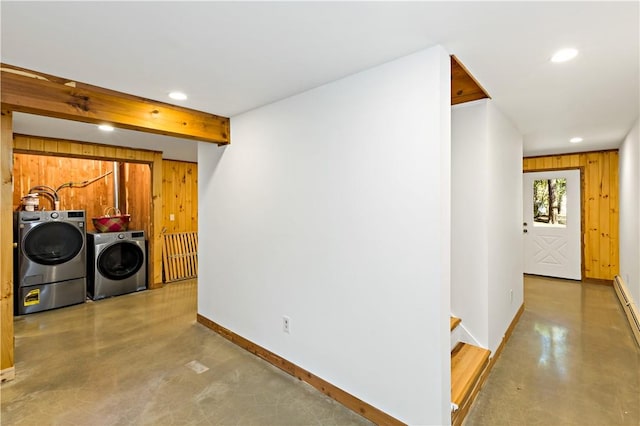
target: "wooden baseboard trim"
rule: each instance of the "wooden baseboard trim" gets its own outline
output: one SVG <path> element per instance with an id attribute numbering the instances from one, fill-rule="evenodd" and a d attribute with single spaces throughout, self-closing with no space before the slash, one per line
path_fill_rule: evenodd
<path id="1" fill-rule="evenodd" d="M 10 381 L 15 379 L 15 367 L 14 366 L 1 370 L 0 371 L 0 382 L 3 382 Z"/>
<path id="2" fill-rule="evenodd" d="M 511 336 L 524 311 L 524 302 L 518 310 L 506 331 L 500 344 L 491 358 L 486 368 L 481 375 L 470 396 L 462 407 L 459 408 L 452 416 L 452 426 L 460 426 L 471 408 L 480 390 L 484 384 L 491 370 L 497 361 L 503 350 L 507 342 Z"/>
<path id="3" fill-rule="evenodd" d="M 365 402 L 304 369 L 268 350 L 240 336 L 200 314 L 197 314 L 197 322 L 217 333 L 231 342 L 264 360 L 293 376 L 309 384 L 321 392 L 340 403 L 346 407 L 371 421 L 379 425 L 406 425 L 404 423 Z"/>
<path id="4" fill-rule="evenodd" d="M 496 350 L 494 354 L 491 358 L 489 367 L 488 368 L 490 371 L 493 366 L 501 354 L 507 342 L 511 336 L 525 309 L 524 302 L 520 307 L 517 312 L 506 331 L 504 336 L 499 346 Z"/>

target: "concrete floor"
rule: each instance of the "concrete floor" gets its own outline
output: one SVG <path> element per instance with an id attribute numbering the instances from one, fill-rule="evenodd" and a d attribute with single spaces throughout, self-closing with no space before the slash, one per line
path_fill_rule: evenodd
<path id="1" fill-rule="evenodd" d="M 15 321 L 16 349 L 16 380 L 1 384 L 1 425 L 161 425 L 363 425 L 371 423 L 304 383 L 259 359 L 195 322 L 197 285 L 195 281 L 169 284 L 162 288 L 19 317 Z M 209 370 L 198 373 L 202 365 Z"/>
<path id="2" fill-rule="evenodd" d="M 1 384 L 1 425 L 109 425 L 114 424 L 161 425 L 354 425 L 370 423 L 314 389 L 239 348 L 195 322 L 197 284 L 194 280 L 166 285 L 163 289 L 138 293 L 15 318 L 17 380 Z M 640 351 L 635 344 L 612 287 L 533 277 L 525 277 L 525 312 L 465 421 L 465 425 L 640 425 Z M 209 369 L 198 373 L 201 366 Z"/>
<path id="3" fill-rule="evenodd" d="M 612 287 L 600 285 L 527 276 L 525 280 L 525 311 L 498 361 L 495 365 L 464 423 L 465 426 L 486 425 L 640 425 L 640 352 Z"/>

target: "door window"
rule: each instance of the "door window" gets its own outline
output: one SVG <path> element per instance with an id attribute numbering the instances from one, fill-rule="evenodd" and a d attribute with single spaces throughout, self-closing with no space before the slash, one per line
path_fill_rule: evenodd
<path id="1" fill-rule="evenodd" d="M 567 202 L 566 191 L 567 189 L 566 178 L 554 178 L 550 179 L 533 180 L 533 222 L 534 226 L 547 226 L 566 227 L 567 221 Z"/>

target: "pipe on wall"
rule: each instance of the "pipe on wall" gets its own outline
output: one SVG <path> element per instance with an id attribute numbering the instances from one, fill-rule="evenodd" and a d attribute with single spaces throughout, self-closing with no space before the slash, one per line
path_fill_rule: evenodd
<path id="1" fill-rule="evenodd" d="M 119 210 L 119 166 L 117 161 L 113 161 L 113 187 L 114 201 L 114 205 L 115 209 Z"/>

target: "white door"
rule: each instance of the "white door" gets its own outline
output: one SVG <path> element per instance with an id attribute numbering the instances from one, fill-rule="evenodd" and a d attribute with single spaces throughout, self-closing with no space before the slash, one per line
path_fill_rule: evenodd
<path id="1" fill-rule="evenodd" d="M 523 187 L 524 207 L 523 233 L 524 255 L 524 272 L 530 274 L 581 280 L 581 231 L 580 170 L 560 170 L 560 171 L 524 173 Z"/>

